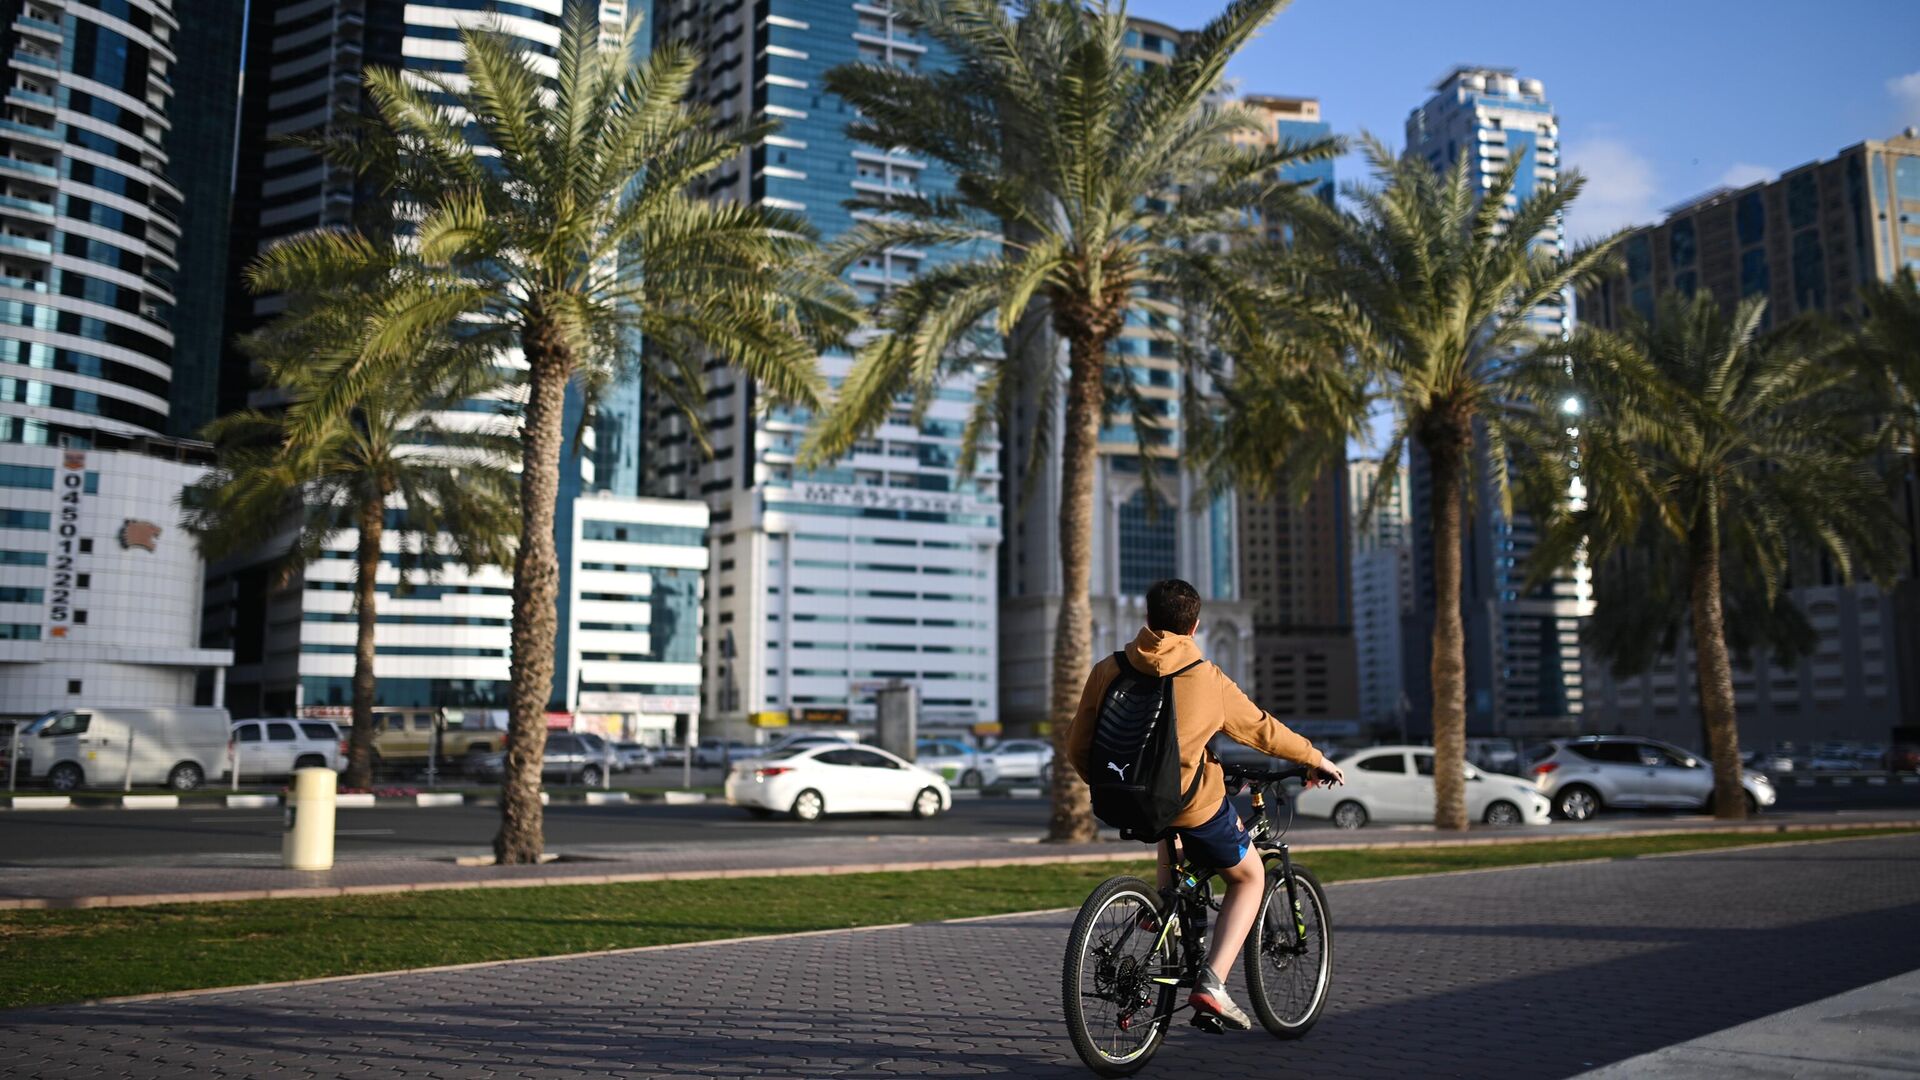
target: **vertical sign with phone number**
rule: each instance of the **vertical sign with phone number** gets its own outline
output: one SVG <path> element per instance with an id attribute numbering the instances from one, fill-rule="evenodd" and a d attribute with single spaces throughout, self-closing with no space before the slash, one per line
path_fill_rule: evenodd
<path id="1" fill-rule="evenodd" d="M 85 452 L 67 451 L 56 479 L 57 509 L 55 515 L 54 541 L 48 611 L 50 640 L 67 640 L 73 624 L 73 596 L 76 580 L 75 566 L 79 543 L 81 501 L 85 491 Z"/>

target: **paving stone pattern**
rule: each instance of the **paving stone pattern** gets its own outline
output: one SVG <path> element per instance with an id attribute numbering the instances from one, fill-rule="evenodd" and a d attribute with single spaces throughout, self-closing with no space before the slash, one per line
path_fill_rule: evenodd
<path id="1" fill-rule="evenodd" d="M 121 1004 L 18 1011 L 0 1020 L 0 1072 L 41 1077 L 705 1077 L 1084 1076 L 1059 1021 L 1059 966 L 1070 915 L 1056 914 L 687 947 Z M 1142 1076 L 1565 1077 L 1920 967 L 1920 837 L 1818 843 L 1333 886 L 1336 986 L 1325 1019 L 1305 1041 L 1284 1044 L 1259 1033 L 1211 1036 L 1180 1026 Z"/>

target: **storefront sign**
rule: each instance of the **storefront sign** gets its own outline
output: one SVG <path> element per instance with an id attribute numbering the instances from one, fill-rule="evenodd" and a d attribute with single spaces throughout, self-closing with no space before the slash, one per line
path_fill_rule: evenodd
<path id="1" fill-rule="evenodd" d="M 800 711 L 799 722 L 805 724 L 846 724 L 849 719 L 849 710 L 842 708 L 838 709 L 828 708 L 808 708 Z"/>
<path id="2" fill-rule="evenodd" d="M 961 513 L 967 511 L 967 501 L 963 496 L 907 489 L 835 485 L 811 483 L 797 485 L 794 492 L 800 501 L 817 504 L 939 513 Z"/>
<path id="3" fill-rule="evenodd" d="M 86 453 L 79 451 L 66 451 L 56 477 L 57 510 L 54 516 L 53 545 L 50 564 L 52 568 L 48 604 L 49 640 L 68 640 L 75 624 L 73 601 L 77 583 L 76 561 L 81 549 L 80 529 L 82 500 L 85 496 Z"/>
<path id="4" fill-rule="evenodd" d="M 764 728 L 789 726 L 789 714 L 784 711 L 763 711 L 751 713 L 748 720 L 752 726 Z"/>

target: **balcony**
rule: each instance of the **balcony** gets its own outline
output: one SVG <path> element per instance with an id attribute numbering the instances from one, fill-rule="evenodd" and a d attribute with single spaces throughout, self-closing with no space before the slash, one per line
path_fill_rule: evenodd
<path id="1" fill-rule="evenodd" d="M 12 53 L 12 60 L 17 63 L 27 64 L 33 67 L 56 72 L 60 69 L 57 58 L 47 56 L 22 48 Z"/>
<path id="2" fill-rule="evenodd" d="M 60 26 L 56 23 L 23 14 L 16 19 L 13 25 L 15 29 L 23 33 L 35 35 L 57 45 L 63 42 L 64 36 Z"/>
<path id="3" fill-rule="evenodd" d="M 0 233 L 0 248 L 27 254 L 50 258 L 53 250 L 51 241 L 5 233 Z"/>
<path id="4" fill-rule="evenodd" d="M 0 211 L 45 221 L 51 223 L 55 214 L 53 203 L 9 195 L 0 195 Z"/>
<path id="5" fill-rule="evenodd" d="M 0 170 L 52 184 L 58 179 L 58 172 L 55 167 L 22 160 L 10 156 L 0 155 Z"/>

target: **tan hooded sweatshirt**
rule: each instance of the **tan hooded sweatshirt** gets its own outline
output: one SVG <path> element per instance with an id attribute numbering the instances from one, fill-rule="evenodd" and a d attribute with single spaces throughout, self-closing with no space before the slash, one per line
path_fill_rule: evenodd
<path id="1" fill-rule="evenodd" d="M 1175 678 L 1173 685 L 1181 769 L 1180 790 L 1185 793 L 1200 768 L 1206 772 L 1192 802 L 1174 819 L 1175 828 L 1200 825 L 1214 816 L 1226 794 L 1220 766 L 1207 756 L 1207 744 L 1214 735 L 1224 731 L 1229 738 L 1276 757 L 1317 768 L 1325 759 L 1308 741 L 1256 706 L 1216 665 L 1206 661 Z M 1118 661 L 1111 655 L 1094 665 L 1067 735 L 1067 760 L 1084 781 L 1097 713 L 1107 688 L 1118 673 Z M 1168 675 L 1203 658 L 1194 637 L 1144 628 L 1125 649 L 1128 660 L 1140 671 Z"/>

